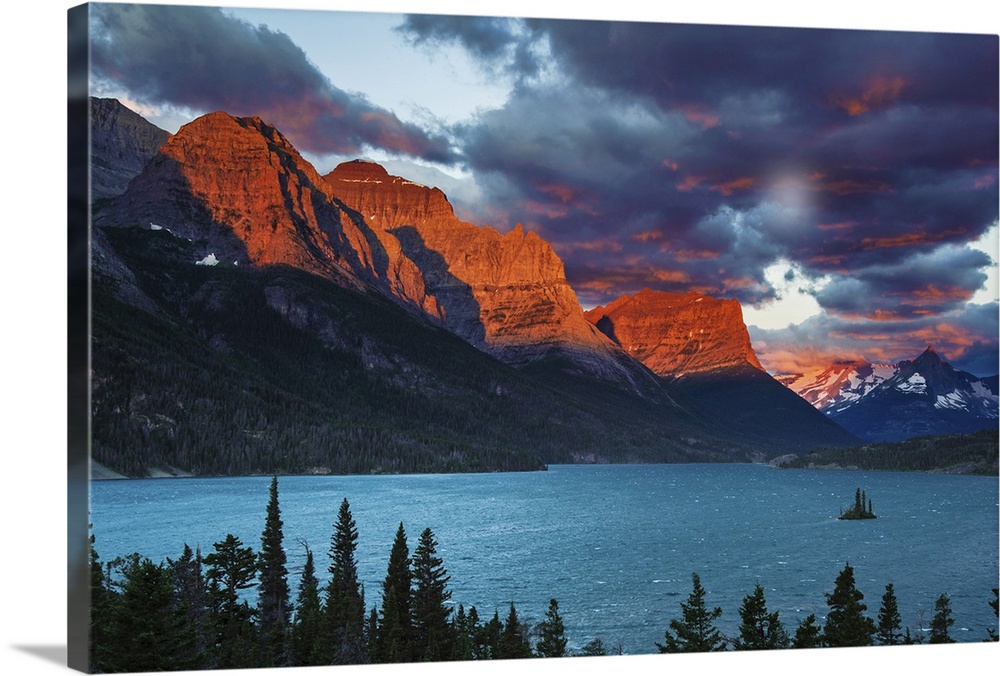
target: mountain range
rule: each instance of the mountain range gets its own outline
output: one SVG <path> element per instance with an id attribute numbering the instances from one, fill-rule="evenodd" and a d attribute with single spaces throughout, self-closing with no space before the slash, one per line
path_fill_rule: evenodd
<path id="1" fill-rule="evenodd" d="M 866 441 L 902 441 L 916 436 L 969 433 L 998 426 L 998 398 L 997 377 L 981 378 L 953 368 L 930 346 L 915 359 L 890 365 L 869 363 L 862 361 L 837 363 L 824 370 L 811 373 L 780 377 L 781 381 L 845 428 Z"/>
<path id="2" fill-rule="evenodd" d="M 644 290 L 585 313 L 567 279 L 561 259 L 544 239 L 518 225 L 505 233 L 459 220 L 443 192 L 391 174 L 373 162 L 350 161 L 321 176 L 277 129 L 258 118 L 211 112 L 167 135 L 115 101 L 92 99 L 91 163 L 104 172 L 92 184 L 92 404 L 94 461 L 116 472 L 140 477 L 154 468 L 204 474 L 295 472 L 388 472 L 535 469 L 552 462 L 649 462 L 761 460 L 822 445 L 855 445 L 859 439 L 766 373 L 754 353 L 738 301 Z"/>

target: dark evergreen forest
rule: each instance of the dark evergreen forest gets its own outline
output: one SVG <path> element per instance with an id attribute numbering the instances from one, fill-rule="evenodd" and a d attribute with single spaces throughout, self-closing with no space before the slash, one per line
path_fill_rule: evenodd
<path id="1" fill-rule="evenodd" d="M 846 448 L 824 448 L 793 458 L 782 459 L 780 466 L 787 468 L 807 468 L 829 466 L 869 470 L 922 471 L 937 471 L 981 475 L 998 475 L 998 452 L 1000 448 L 1000 432 L 996 427 L 969 434 L 962 434 L 918 437 L 901 442 L 881 442 Z"/>
<path id="2" fill-rule="evenodd" d="M 535 624 L 519 615 L 512 602 L 504 619 L 496 609 L 492 617 L 482 617 L 475 606 L 451 605 L 450 579 L 431 528 L 422 530 L 413 549 L 401 522 L 388 557 L 385 580 L 369 597 L 358 579 L 355 555 L 359 534 L 346 497 L 333 521 L 325 584 L 320 582 L 315 554 L 307 548 L 306 564 L 297 580 L 288 579 L 277 476 L 272 479 L 259 549 L 229 534 L 205 554 L 184 545 L 178 558 L 156 563 L 138 553 L 103 563 L 91 539 L 91 592 L 90 669 L 97 673 L 290 666 L 509 659 L 615 654 L 622 651 L 594 636 L 579 650 L 571 651 L 557 600 L 551 599 L 545 616 Z M 739 634 L 726 637 L 714 624 L 724 610 L 708 607 L 699 574 L 692 574 L 692 591 L 664 632 L 664 642 L 655 644 L 661 652 L 697 652 L 956 642 L 948 630 L 954 623 L 948 594 L 939 595 L 930 627 L 903 628 L 892 583 L 887 584 L 876 615 L 871 615 L 848 562 L 825 597 L 829 610 L 822 622 L 814 613 L 794 627 L 785 627 L 777 611 L 769 612 L 760 583 L 741 601 Z M 997 641 L 997 625 L 984 628 L 982 640 Z M 997 613 L 997 587 L 985 602 Z"/>
<path id="3" fill-rule="evenodd" d="M 143 477 L 152 467 L 204 475 L 322 473 L 345 474 L 540 470 L 549 462 L 701 462 L 749 460 L 750 451 L 737 442 L 719 437 L 680 395 L 639 397 L 601 381 L 565 371 L 557 356 L 522 370 L 503 363 L 374 293 L 351 290 L 283 265 L 245 271 L 234 266 L 196 267 L 190 243 L 165 232 L 125 228 L 108 230 L 108 253 L 136 272 L 113 277 L 95 274 L 92 304 L 92 453 L 94 460 L 125 476 Z"/>

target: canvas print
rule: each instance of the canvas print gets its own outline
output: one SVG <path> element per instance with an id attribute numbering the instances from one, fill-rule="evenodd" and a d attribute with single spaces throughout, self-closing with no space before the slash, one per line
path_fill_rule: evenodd
<path id="1" fill-rule="evenodd" d="M 82 592 L 71 600 L 71 665 L 101 673 L 815 648 L 812 659 L 843 645 L 904 652 L 907 645 L 998 640 L 998 37 L 987 35 L 166 5 L 93 3 L 70 10 L 70 206 L 83 228 L 71 242 L 71 367 L 84 374 L 71 416 L 71 476 L 80 476 L 70 575 Z"/>

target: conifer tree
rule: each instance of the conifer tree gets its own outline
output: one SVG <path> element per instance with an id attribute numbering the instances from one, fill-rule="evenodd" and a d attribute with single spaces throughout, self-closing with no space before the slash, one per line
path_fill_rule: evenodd
<path id="1" fill-rule="evenodd" d="M 935 613 L 931 622 L 929 639 L 928 643 L 934 644 L 955 643 L 949 633 L 949 628 L 954 624 L 954 620 L 951 616 L 950 598 L 946 594 L 942 594 L 935 602 Z"/>
<path id="2" fill-rule="evenodd" d="M 301 577 L 295 606 L 296 612 L 292 630 L 292 645 L 293 665 L 300 666 L 316 665 L 321 663 L 318 653 L 322 621 L 318 579 L 315 573 L 315 565 L 312 551 L 306 545 L 306 560 Z"/>
<path id="3" fill-rule="evenodd" d="M 470 616 L 466 614 L 463 604 L 459 604 L 458 609 L 453 620 L 453 630 L 455 637 L 452 659 L 458 661 L 465 661 L 473 659 L 473 646 L 477 628 Z M 470 614 L 475 612 L 474 605 L 470 610 Z"/>
<path id="4" fill-rule="evenodd" d="M 207 659 L 210 638 L 207 624 L 208 602 L 207 587 L 202 570 L 202 559 L 200 551 L 195 552 L 185 543 L 181 557 L 175 561 L 168 558 L 167 563 L 173 585 L 175 602 L 179 612 L 184 616 L 186 625 L 193 631 L 196 638 L 191 657 L 193 662 L 200 663 Z"/>
<path id="5" fill-rule="evenodd" d="M 368 649 L 367 657 L 368 661 L 373 663 L 377 662 L 376 647 L 376 642 L 378 634 L 378 610 L 376 606 L 372 606 L 366 620 L 364 635 L 364 644 Z"/>
<path id="6" fill-rule="evenodd" d="M 412 600 L 413 644 L 413 656 L 418 661 L 438 661 L 450 659 L 453 653 L 454 634 L 452 625 L 449 620 L 450 610 L 446 604 L 452 594 L 446 587 L 450 579 L 441 559 L 436 554 L 437 543 L 431 530 L 427 528 L 422 532 L 415 550 L 412 565 L 414 587 Z"/>
<path id="7" fill-rule="evenodd" d="M 692 573 L 693 589 L 686 603 L 681 602 L 682 619 L 671 620 L 665 634 L 665 644 L 655 643 L 661 653 L 721 651 L 725 649 L 725 641 L 713 622 L 722 615 L 722 610 L 719 606 L 709 611 L 705 604 L 705 591 L 696 572 Z M 674 630 L 676 637 L 671 633 L 670 629 Z"/>
<path id="8" fill-rule="evenodd" d="M 366 661 L 367 652 L 364 643 L 365 606 L 361 586 L 359 582 L 355 555 L 358 532 L 346 497 L 342 502 L 334 528 L 330 552 L 331 562 L 329 569 L 331 577 L 327 590 L 324 612 L 326 629 L 324 639 L 323 662 L 336 664 L 352 664 Z"/>
<path id="9" fill-rule="evenodd" d="M 196 637 L 192 627 L 187 624 L 185 615 L 176 606 L 169 570 L 163 564 L 154 564 L 150 559 L 134 554 L 125 559 L 121 569 L 123 577 L 119 601 L 115 606 L 107 649 L 103 655 L 103 666 L 107 671 L 137 672 L 193 669 L 201 667 L 201 656 L 196 649 Z"/>
<path id="10" fill-rule="evenodd" d="M 892 583 L 888 583 L 883 597 L 877 619 L 875 642 L 879 645 L 898 645 L 902 642 L 901 623 L 901 617 L 899 613 L 897 601 Z"/>
<path id="11" fill-rule="evenodd" d="M 567 640 L 563 621 L 558 611 L 558 604 L 556 599 L 551 599 L 545 618 L 538 626 L 539 641 L 536 645 L 536 653 L 541 657 L 562 657 L 566 655 Z"/>
<path id="12" fill-rule="evenodd" d="M 471 655 L 469 659 L 484 659 L 483 636 L 483 627 L 480 622 L 478 611 L 475 605 L 469 608 L 464 627 L 470 641 Z"/>
<path id="13" fill-rule="evenodd" d="M 477 659 L 499 659 L 500 645 L 500 637 L 503 631 L 503 624 L 499 618 L 498 611 L 495 611 L 494 616 L 483 625 L 476 643 Z"/>
<path id="14" fill-rule="evenodd" d="M 105 670 L 103 652 L 108 649 L 109 631 L 111 627 L 112 611 L 116 598 L 115 593 L 110 589 L 96 550 L 94 546 L 95 539 L 92 534 L 89 539 L 90 545 L 90 584 L 89 653 L 89 670 L 93 673 Z"/>
<path id="15" fill-rule="evenodd" d="M 215 543 L 213 552 L 205 556 L 204 561 L 208 568 L 206 574 L 209 584 L 208 593 L 215 636 L 216 656 L 215 666 L 221 669 L 256 667 L 253 617 L 254 611 L 240 596 L 240 592 L 255 586 L 258 560 L 251 547 L 244 547 L 240 539 L 230 533 L 223 540 Z"/>
<path id="16" fill-rule="evenodd" d="M 290 592 L 287 579 L 286 556 L 283 547 L 283 535 L 278 498 L 278 479 L 274 475 L 270 485 L 265 525 L 262 535 L 259 565 L 260 577 L 258 605 L 261 662 L 262 666 L 289 666 L 292 660 L 289 638 L 291 618 Z"/>
<path id="17" fill-rule="evenodd" d="M 405 531 L 402 523 L 400 523 L 391 549 L 386 576 L 382 586 L 382 608 L 374 652 L 376 661 L 386 663 L 407 662 L 413 660 L 413 621 L 411 607 L 412 593 L 412 580 L 411 561 Z"/>
<path id="18" fill-rule="evenodd" d="M 827 604 L 830 608 L 824 628 L 824 643 L 831 647 L 865 646 L 871 645 L 875 627 L 874 622 L 863 614 L 868 607 L 862 603 L 864 596 L 855 586 L 853 568 L 847 563 L 844 569 L 839 573 L 835 583 L 835 588 L 833 594 L 826 594 Z"/>
<path id="19" fill-rule="evenodd" d="M 604 656 L 608 654 L 603 641 L 600 637 L 596 637 L 583 646 L 579 654 L 582 656 Z"/>
<path id="20" fill-rule="evenodd" d="M 508 617 L 499 638 L 496 659 L 518 659 L 527 658 L 532 656 L 530 645 L 527 636 L 527 627 L 520 622 L 513 602 L 511 602 Z"/>
<path id="21" fill-rule="evenodd" d="M 798 624 L 792 643 L 792 648 L 801 649 L 806 649 L 822 647 L 824 645 L 821 634 L 821 628 L 817 621 L 816 615 L 813 613 L 808 616 Z"/>
<path id="22" fill-rule="evenodd" d="M 778 612 L 768 613 L 763 588 L 758 582 L 753 593 L 744 597 L 739 613 L 742 621 L 739 634 L 734 643 L 734 649 L 739 650 L 767 650 L 788 648 L 789 638 L 786 630 L 780 621 Z"/>

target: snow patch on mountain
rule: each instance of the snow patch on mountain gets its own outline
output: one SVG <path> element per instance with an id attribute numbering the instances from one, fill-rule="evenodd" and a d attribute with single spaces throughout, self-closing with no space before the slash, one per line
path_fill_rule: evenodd
<path id="1" fill-rule="evenodd" d="M 991 399 L 995 402 L 1000 401 L 1000 398 L 992 392 L 990 390 L 982 381 L 978 380 L 972 383 L 972 389 L 975 394 L 980 397 Z"/>
<path id="2" fill-rule="evenodd" d="M 926 380 L 920 373 L 913 373 L 907 380 L 896 385 L 897 390 L 910 394 L 922 394 L 926 392 Z"/>
<path id="3" fill-rule="evenodd" d="M 954 391 L 944 395 L 937 395 L 934 407 L 938 409 L 950 409 L 967 411 L 968 407 L 967 403 L 961 393 Z"/>
<path id="4" fill-rule="evenodd" d="M 996 377 L 983 379 L 966 372 L 957 370 L 941 358 L 930 345 L 919 357 L 890 366 L 844 361 L 838 362 L 810 379 L 800 376 L 783 379 L 784 383 L 853 434 L 868 441 L 896 441 L 927 434 L 952 434 L 973 432 L 995 423 L 1000 417 L 1000 396 L 994 393 Z"/>

